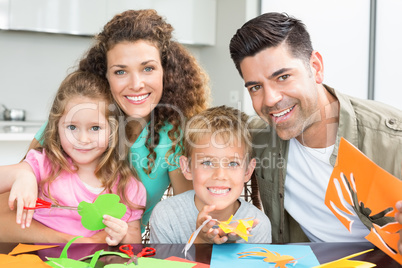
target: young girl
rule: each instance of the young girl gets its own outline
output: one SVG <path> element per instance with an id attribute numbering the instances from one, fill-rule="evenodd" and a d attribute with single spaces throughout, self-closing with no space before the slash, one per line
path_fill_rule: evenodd
<path id="1" fill-rule="evenodd" d="M 33 213 L 34 219 L 51 228 L 74 236 L 81 235 L 89 237 L 100 231 L 91 231 L 84 228 L 81 223 L 81 217 L 78 212 L 64 209 L 50 209 L 24 210 L 23 207 L 34 207 L 37 196 L 45 200 L 56 204 L 76 207 L 81 201 L 92 202 L 101 194 L 110 193 L 118 194 L 123 202 L 128 208 L 126 213 L 121 220 L 105 214 L 104 223 L 107 227 L 96 236 L 106 236 L 106 242 L 110 245 L 116 245 L 120 243 L 141 243 L 140 221 L 146 201 L 146 194 L 144 186 L 133 177 L 135 173 L 127 159 L 126 146 L 118 146 L 118 124 L 117 117 L 118 109 L 114 109 L 112 98 L 107 81 L 93 74 L 78 71 L 69 75 L 62 83 L 54 100 L 44 134 L 43 147 L 29 151 L 24 161 L 15 165 L 0 167 L 0 172 L 2 176 L 1 193 L 10 190 L 9 207 L 14 210 L 14 201 L 17 201 L 17 223 L 21 224 L 22 228 L 29 227 Z"/>

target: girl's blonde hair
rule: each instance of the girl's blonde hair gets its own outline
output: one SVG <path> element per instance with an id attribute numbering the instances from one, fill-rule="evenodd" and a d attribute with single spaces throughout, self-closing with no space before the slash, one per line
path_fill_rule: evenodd
<path id="1" fill-rule="evenodd" d="M 117 184 L 117 193 L 121 198 L 123 202 L 131 208 L 142 209 L 144 208 L 130 202 L 126 194 L 125 188 L 133 176 L 138 178 L 136 171 L 134 170 L 128 160 L 126 146 L 119 146 L 118 128 L 119 128 L 118 120 L 119 116 L 123 116 L 116 107 L 111 94 L 107 80 L 91 73 L 80 71 L 75 71 L 67 76 L 61 84 L 57 92 L 50 111 L 48 122 L 41 139 L 42 145 L 38 150 L 44 150 L 51 164 L 49 177 L 40 183 L 43 195 L 46 186 L 49 198 L 56 202 L 52 197 L 50 191 L 50 184 L 60 175 L 62 171 L 73 173 L 79 168 L 67 160 L 68 155 L 64 151 L 62 147 L 58 129 L 59 121 L 64 114 L 67 105 L 69 101 L 76 97 L 89 98 L 96 100 L 103 101 L 105 106 L 105 117 L 108 121 L 111 130 L 108 147 L 101 156 L 99 163 L 95 170 L 95 175 L 100 181 L 107 192 L 112 192 L 112 188 Z"/>

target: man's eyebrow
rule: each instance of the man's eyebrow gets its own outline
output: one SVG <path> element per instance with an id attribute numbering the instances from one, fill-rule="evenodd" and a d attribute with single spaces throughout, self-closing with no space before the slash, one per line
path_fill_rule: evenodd
<path id="1" fill-rule="evenodd" d="M 245 86 L 246 88 L 250 86 L 258 84 L 260 82 L 254 81 L 249 81 L 245 83 Z"/>
<path id="2" fill-rule="evenodd" d="M 282 68 L 278 70 L 271 74 L 268 78 L 268 79 L 272 79 L 284 73 L 288 72 L 293 69 L 291 68 Z M 247 88 L 247 87 L 259 84 L 261 82 L 255 81 L 249 81 L 245 83 L 245 87 Z"/>
<path id="3" fill-rule="evenodd" d="M 282 68 L 278 70 L 271 74 L 268 78 L 271 79 L 282 74 L 286 72 L 288 72 L 292 69 L 290 68 Z"/>

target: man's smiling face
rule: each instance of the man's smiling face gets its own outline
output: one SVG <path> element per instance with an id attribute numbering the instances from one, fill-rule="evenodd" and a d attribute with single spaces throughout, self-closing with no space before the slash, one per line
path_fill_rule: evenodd
<path id="1" fill-rule="evenodd" d="M 319 108 L 318 98 L 315 78 L 314 61 L 313 57 L 308 66 L 302 59 L 296 58 L 292 55 L 285 44 L 264 49 L 255 55 L 244 58 L 240 65 L 241 70 L 245 84 L 250 94 L 255 111 L 260 117 L 274 127 L 280 138 L 287 140 L 297 137 L 302 134 L 305 129 L 309 127 L 312 123 L 317 121 L 316 115 Z"/>

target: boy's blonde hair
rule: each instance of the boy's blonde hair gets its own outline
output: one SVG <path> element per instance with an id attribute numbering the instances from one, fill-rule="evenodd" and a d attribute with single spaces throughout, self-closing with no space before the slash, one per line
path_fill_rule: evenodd
<path id="1" fill-rule="evenodd" d="M 249 129 L 248 131 L 249 118 L 246 114 L 237 109 L 223 105 L 222 106 L 210 108 L 189 119 L 186 125 L 184 135 L 184 156 L 189 158 L 195 146 L 203 146 L 198 144 L 201 139 L 207 135 L 211 135 L 211 142 L 216 137 L 223 139 L 225 144 L 219 144 L 219 146 L 243 146 L 248 159 L 251 159 L 252 149 L 251 135 Z"/>

